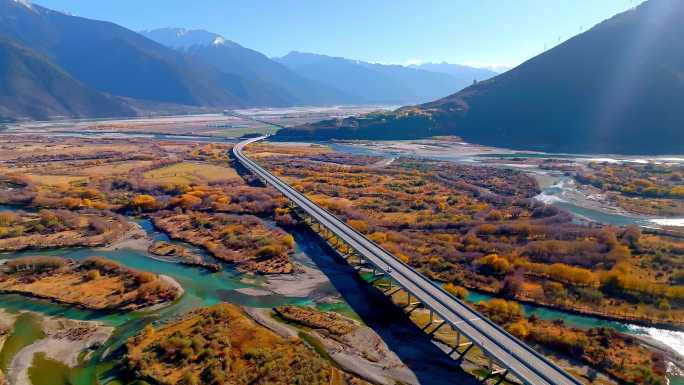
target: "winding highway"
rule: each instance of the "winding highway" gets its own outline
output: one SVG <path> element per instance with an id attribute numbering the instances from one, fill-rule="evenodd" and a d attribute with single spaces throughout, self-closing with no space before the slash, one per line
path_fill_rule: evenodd
<path id="1" fill-rule="evenodd" d="M 461 333 L 470 341 L 498 362 L 517 378 L 526 384 L 535 385 L 580 385 L 581 382 L 491 321 L 485 316 L 480 314 L 411 267 L 405 264 L 323 208 L 318 206 L 299 192 L 267 171 L 241 152 L 246 145 L 265 139 L 267 135 L 246 140 L 235 145 L 233 149 L 234 156 L 243 166 L 262 180 L 278 190 L 316 221 L 329 230 L 351 247 L 368 262 L 406 290 L 426 308 L 431 309 L 436 315 Z"/>

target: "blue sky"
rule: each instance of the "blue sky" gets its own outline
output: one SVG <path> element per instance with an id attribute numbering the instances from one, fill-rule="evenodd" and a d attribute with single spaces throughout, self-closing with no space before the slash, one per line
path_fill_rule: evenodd
<path id="1" fill-rule="evenodd" d="M 556 44 L 609 17 L 639 4 L 642 0 L 432 0 L 229 0 L 36 0 L 37 4 L 80 16 L 111 21 L 135 30 L 174 26 L 195 29 L 206 29 L 271 56 L 280 56 L 294 50 L 340 56 L 367 61 L 403 64 L 420 61 L 444 61 L 482 66 L 514 66 Z"/>

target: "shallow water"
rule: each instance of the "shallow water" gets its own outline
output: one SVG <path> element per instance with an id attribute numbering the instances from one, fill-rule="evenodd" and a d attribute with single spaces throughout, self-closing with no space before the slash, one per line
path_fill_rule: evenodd
<path id="1" fill-rule="evenodd" d="M 566 325 L 579 328 L 585 329 L 601 327 L 613 329 L 620 332 L 637 336 L 643 336 L 651 338 L 664 344 L 683 355 L 684 355 L 684 332 L 627 324 L 622 322 L 605 320 L 589 316 L 579 315 L 524 303 L 523 308 L 526 316 L 534 315 L 543 320 L 563 320 Z M 487 302 L 495 297 L 490 295 L 471 291 L 466 300 L 473 303 Z M 670 385 L 684 385 L 684 377 L 670 377 Z"/>
<path id="2" fill-rule="evenodd" d="M 225 265 L 222 271 L 213 273 L 197 268 L 151 258 L 145 251 L 126 249 L 112 251 L 84 248 L 66 248 L 49 250 L 32 250 L 9 253 L 0 253 L 0 260 L 32 255 L 51 255 L 71 258 L 79 260 L 94 256 L 103 256 L 119 262 L 128 267 L 171 276 L 179 282 L 186 292 L 182 297 L 170 305 L 157 310 L 122 313 L 86 310 L 16 295 L 0 295 L 0 307 L 11 312 L 30 311 L 49 316 L 56 316 L 80 320 L 94 320 L 116 327 L 114 334 L 94 358 L 81 367 L 66 370 L 65 377 L 74 384 L 92 384 L 96 375 L 102 379 L 106 377 L 107 368 L 113 366 L 99 356 L 107 350 L 114 350 L 149 323 L 157 323 L 200 307 L 210 306 L 222 302 L 228 302 L 246 306 L 267 308 L 287 304 L 307 305 L 314 303 L 308 298 L 287 297 L 274 294 L 263 296 L 252 296 L 240 293 L 234 290 L 253 286 L 240 282 L 244 275 Z M 17 337 L 11 336 L 0 355 L 0 366 L 5 361 L 9 363 L 16 352 L 37 339 L 36 335 L 29 326 L 35 325 L 27 322 L 37 316 L 30 313 L 23 313 L 15 331 Z M 166 236 L 153 230 L 151 224 L 141 221 L 137 221 L 155 240 L 168 240 Z M 55 363 L 48 360 L 39 360 L 36 373 L 54 369 Z M 38 378 L 46 378 L 46 381 L 55 381 L 55 377 L 47 377 L 37 373 Z M 50 384 L 67 384 L 70 382 L 46 382 Z M 344 303 L 340 307 L 344 310 Z"/>
<path id="3" fill-rule="evenodd" d="M 28 313 L 20 314 L 16 320 L 12 331 L 5 342 L 0 353 L 0 368 L 6 373 L 15 354 L 25 347 L 42 338 L 45 336 L 41 328 L 40 317 L 34 314 Z"/>

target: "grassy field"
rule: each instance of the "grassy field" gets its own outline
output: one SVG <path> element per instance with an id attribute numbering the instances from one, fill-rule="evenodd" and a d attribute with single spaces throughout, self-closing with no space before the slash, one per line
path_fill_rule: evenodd
<path id="1" fill-rule="evenodd" d="M 69 185 L 73 183 L 81 183 L 87 181 L 87 177 L 80 176 L 64 175 L 47 175 L 29 174 L 25 175 L 34 182 L 38 184 L 49 186 L 60 186 Z"/>
<path id="2" fill-rule="evenodd" d="M 303 143 L 301 144 L 289 144 L 285 146 L 277 144 L 266 144 L 258 143 L 249 146 L 247 152 L 252 156 L 256 158 L 275 157 L 273 156 L 286 157 L 296 157 L 311 156 L 329 153 L 333 151 L 329 147 L 320 145 Z"/>
<path id="3" fill-rule="evenodd" d="M 185 184 L 203 182 L 215 182 L 239 178 L 235 170 L 231 168 L 206 164 L 194 163 L 187 162 L 185 163 L 180 163 L 152 170 L 144 173 L 144 177 L 149 180 L 164 183 L 170 183 Z"/>
<path id="4" fill-rule="evenodd" d="M 93 176 L 102 175 L 106 176 L 110 175 L 127 174 L 133 169 L 148 166 L 153 163 L 151 161 L 142 160 L 136 161 L 115 162 L 97 166 L 89 167 L 83 169 L 78 172 L 84 175 Z"/>

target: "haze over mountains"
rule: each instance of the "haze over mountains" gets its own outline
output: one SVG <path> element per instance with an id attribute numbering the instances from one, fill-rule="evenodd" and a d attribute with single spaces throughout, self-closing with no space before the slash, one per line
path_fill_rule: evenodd
<path id="1" fill-rule="evenodd" d="M 242 46 L 219 35 L 201 30 L 188 30 L 177 28 L 165 28 L 141 32 L 141 34 L 168 47 L 181 51 L 197 61 L 213 66 L 221 71 L 248 79 L 255 83 L 260 83 L 260 87 L 254 88 L 266 90 L 275 100 L 265 101 L 262 105 L 313 105 L 362 103 L 360 99 L 302 77 L 287 68 L 256 51 Z"/>
<path id="2" fill-rule="evenodd" d="M 22 0 L 0 0 L 0 34 L 2 54 L 0 58 L 0 79 L 6 79 L 0 87 L 0 97 L 6 100 L 0 108 L 0 119 L 75 117 L 128 116 L 171 106 L 180 111 L 185 107 L 205 107 L 215 109 L 241 107 L 399 103 L 414 103 L 449 94 L 458 88 L 459 83 L 454 79 L 448 87 L 443 85 L 451 76 L 401 67 L 391 69 L 395 72 L 406 71 L 414 76 L 420 92 L 407 92 L 386 79 L 387 75 L 379 72 L 369 73 L 383 80 L 371 80 L 366 88 L 360 83 L 353 91 L 299 72 L 258 52 L 206 31 L 189 31 L 171 28 L 137 33 L 112 23 L 73 16 L 51 10 Z M 430 83 L 429 78 L 443 77 L 439 84 Z"/>
<path id="3" fill-rule="evenodd" d="M 373 103 L 397 103 L 402 104 L 428 101 L 450 93 L 450 90 L 458 90 L 472 84 L 474 80 L 483 80 L 496 75 L 494 72 L 466 67 L 461 71 L 456 67 L 450 68 L 450 72 L 409 68 L 399 65 L 389 65 L 372 63 L 309 53 L 292 52 L 287 55 L 276 60 L 302 76 L 341 90 L 349 94 L 358 94 L 368 102 Z"/>
<path id="4" fill-rule="evenodd" d="M 396 65 L 385 65 L 308 53 L 292 52 L 283 57 L 271 59 L 256 51 L 246 48 L 219 35 L 201 30 L 188 30 L 177 28 L 166 28 L 140 32 L 145 36 L 169 47 L 185 52 L 195 59 L 214 66 L 220 70 L 276 85 L 293 98 L 294 104 L 403 104 L 429 101 L 470 85 L 475 80 L 484 80 L 497 74 L 491 71 L 462 66 L 444 67 L 445 71 L 437 69 L 426 70 Z"/>
<path id="5" fill-rule="evenodd" d="M 434 72 L 447 74 L 459 80 L 463 84 L 463 88 L 472 84 L 474 80 L 479 81 L 486 80 L 495 76 L 504 71 L 496 72 L 490 69 L 484 68 L 479 68 L 445 62 L 441 62 L 439 63 L 432 63 L 412 64 L 407 67 L 411 68 Z"/>
<path id="6" fill-rule="evenodd" d="M 469 87 L 453 95 L 422 105 L 402 108 L 392 113 L 338 121 L 328 121 L 278 132 L 281 138 L 307 139 L 354 138 L 383 139 L 412 139 L 437 135 L 458 135 L 470 142 L 521 149 L 587 153 L 684 154 L 684 43 L 684 2 L 677 0 L 650 0 L 634 9 L 618 15 L 503 74 Z"/>

